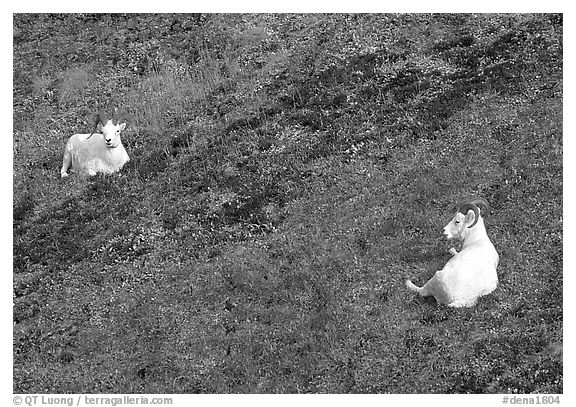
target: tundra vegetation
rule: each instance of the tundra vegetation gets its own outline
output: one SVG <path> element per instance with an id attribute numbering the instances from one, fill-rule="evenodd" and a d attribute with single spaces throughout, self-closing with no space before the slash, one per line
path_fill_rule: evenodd
<path id="1" fill-rule="evenodd" d="M 14 15 L 13 340 L 14 392 L 57 393 L 337 392 L 342 393 L 562 393 L 562 356 L 562 96 L 563 15 L 163 15 L 18 15 Z M 451 258 L 441 229 L 465 196 L 484 196 L 493 208 L 484 220 L 500 257 L 498 288 L 471 308 L 455 309 L 437 305 L 433 298 L 422 299 L 405 289 L 405 276 L 422 285 Z M 64 143 L 71 135 L 89 130 L 97 108 L 125 109 L 135 120 L 122 139 L 131 159 L 119 175 L 59 178 Z"/>

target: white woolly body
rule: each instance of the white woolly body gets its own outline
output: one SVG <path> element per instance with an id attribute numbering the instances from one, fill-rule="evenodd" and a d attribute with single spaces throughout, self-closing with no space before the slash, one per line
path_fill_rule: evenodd
<path id="1" fill-rule="evenodd" d="M 453 256 L 446 264 L 443 269 L 439 271 L 421 288 L 414 285 L 410 280 L 406 280 L 407 287 L 423 296 L 434 296 L 438 303 L 447 305 L 451 307 L 470 307 L 475 305 L 479 297 L 490 293 L 496 289 L 498 282 L 496 269 L 499 261 L 499 256 L 487 235 L 483 220 L 480 216 L 476 225 L 469 229 L 465 229 L 469 223 L 465 222 L 458 222 L 462 226 L 454 225 L 454 220 L 446 226 L 444 232 L 449 238 L 458 237 L 463 237 L 463 244 L 460 252 L 451 249 Z M 464 236 L 453 236 L 455 229 Z M 465 216 L 457 214 L 456 218 Z"/>
<path id="2" fill-rule="evenodd" d="M 116 144 L 107 145 L 102 134 L 95 133 L 89 139 L 89 134 L 76 134 L 70 137 L 66 145 L 63 160 L 63 165 L 61 171 L 61 176 L 66 178 L 68 169 L 72 166 L 72 171 L 85 175 L 95 175 L 98 173 L 110 174 L 119 171 L 130 159 L 126 151 L 119 138 Z"/>

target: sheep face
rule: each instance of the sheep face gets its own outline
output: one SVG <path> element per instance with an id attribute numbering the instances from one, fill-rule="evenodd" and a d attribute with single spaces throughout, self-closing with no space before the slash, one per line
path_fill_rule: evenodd
<path id="1" fill-rule="evenodd" d="M 120 136 L 121 132 L 125 129 L 126 123 L 119 124 L 114 124 L 112 120 L 108 120 L 106 124 L 102 128 L 102 133 L 103 139 L 105 143 L 107 148 L 117 148 L 121 141 Z"/>
<path id="2" fill-rule="evenodd" d="M 444 227 L 443 232 L 444 236 L 448 239 L 458 239 L 463 240 L 467 233 L 470 227 L 475 224 L 476 215 L 471 208 L 466 214 L 462 214 L 461 212 L 457 212 L 452 220 Z"/>

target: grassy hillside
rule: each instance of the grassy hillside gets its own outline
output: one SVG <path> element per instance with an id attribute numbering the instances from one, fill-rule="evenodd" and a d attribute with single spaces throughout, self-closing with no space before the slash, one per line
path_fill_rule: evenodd
<path id="1" fill-rule="evenodd" d="M 404 393 L 562 393 L 562 357 L 562 15 L 14 15 L 14 249 L 14 392 L 135 393 L 259 392 Z M 484 196 L 493 207 L 485 222 L 500 256 L 499 288 L 472 309 L 449 309 L 413 295 L 403 287 L 406 275 L 421 285 L 447 262 L 449 245 L 440 236 L 458 201 L 470 195 Z M 89 131 L 96 110 L 118 107 L 135 117 L 122 139 L 132 159 L 119 176 L 59 179 L 63 144 L 72 133 Z"/>

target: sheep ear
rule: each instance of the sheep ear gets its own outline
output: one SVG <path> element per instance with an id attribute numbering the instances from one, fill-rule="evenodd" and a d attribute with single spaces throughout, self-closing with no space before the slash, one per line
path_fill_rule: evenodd
<path id="1" fill-rule="evenodd" d="M 123 131 L 125 129 L 126 125 L 126 123 L 121 123 L 119 127 L 120 127 L 120 131 Z"/>

